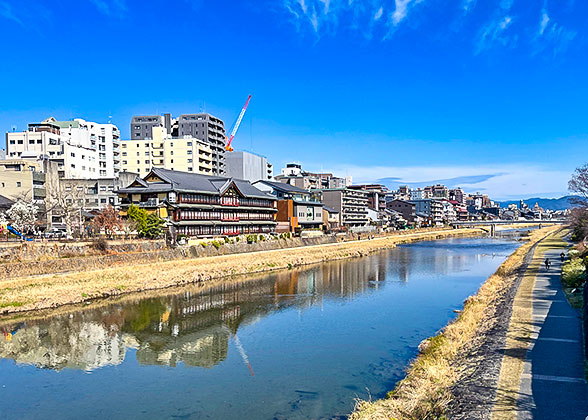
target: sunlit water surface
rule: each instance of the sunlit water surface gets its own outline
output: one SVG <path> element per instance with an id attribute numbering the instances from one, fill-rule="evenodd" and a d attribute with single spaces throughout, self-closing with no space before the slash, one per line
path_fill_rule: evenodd
<path id="1" fill-rule="evenodd" d="M 111 419 L 312 419 L 345 417 L 352 410 L 355 398 L 382 397 L 400 378 L 422 339 L 434 334 L 452 318 L 465 300 L 520 244 L 512 239 L 445 239 L 405 245 L 368 257 L 268 275 L 243 282 L 229 281 L 212 286 L 186 287 L 155 298 L 139 297 L 54 317 L 7 323 L 0 320 L 4 334 L 0 339 L 0 419 Z"/>

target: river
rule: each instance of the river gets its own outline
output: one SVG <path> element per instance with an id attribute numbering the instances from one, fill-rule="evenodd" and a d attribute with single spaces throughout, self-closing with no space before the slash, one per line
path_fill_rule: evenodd
<path id="1" fill-rule="evenodd" d="M 236 279 L 99 303 L 65 313 L 10 322 L 0 319 L 4 336 L 0 338 L 0 417 L 5 420 L 94 419 L 124 420 L 135 419 L 342 419 L 352 411 L 355 398 L 382 398 L 402 376 L 420 341 L 434 334 L 456 315 L 455 311 L 521 243 L 505 238 L 470 238 L 411 243 L 364 258 L 330 263 L 240 280 Z"/>

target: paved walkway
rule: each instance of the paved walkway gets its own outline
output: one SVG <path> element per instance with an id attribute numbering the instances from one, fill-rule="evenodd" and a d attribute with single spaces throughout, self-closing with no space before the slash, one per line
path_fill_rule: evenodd
<path id="1" fill-rule="evenodd" d="M 548 258 L 553 262 L 549 272 L 542 264 L 537 274 L 532 292 L 532 321 L 530 327 L 530 342 L 524 364 L 517 404 L 518 419 L 552 420 L 556 419 L 575 420 L 585 420 L 588 415 L 588 387 L 585 380 L 583 338 L 580 312 L 570 306 L 562 290 L 560 278 L 561 272 L 560 254 L 565 248 L 564 241 L 547 238 L 548 243 L 543 252 L 536 253 L 534 259 L 543 259 Z"/>

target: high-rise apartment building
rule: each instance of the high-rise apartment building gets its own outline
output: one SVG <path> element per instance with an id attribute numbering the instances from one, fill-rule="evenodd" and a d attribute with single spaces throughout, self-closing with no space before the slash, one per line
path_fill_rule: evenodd
<path id="1" fill-rule="evenodd" d="M 224 122 L 220 119 L 206 113 L 200 113 L 198 114 L 183 114 L 176 118 L 172 118 L 171 114 L 144 116 L 134 116 L 131 121 L 131 140 L 149 140 L 153 138 L 152 132 L 156 128 L 163 128 L 167 136 L 174 139 L 182 139 L 186 138 L 197 139 L 209 144 L 211 150 L 212 164 L 212 175 L 222 175 L 226 174 L 225 158 L 225 133 Z"/>
<path id="2" fill-rule="evenodd" d="M 214 163 L 212 147 L 208 142 L 192 137 L 174 138 L 169 135 L 165 127 L 157 126 L 152 129 L 150 138 L 125 140 L 121 142 L 122 150 L 122 171 L 137 173 L 141 176 L 145 176 L 153 168 L 158 168 L 209 175 L 213 174 Z"/>
<path id="3" fill-rule="evenodd" d="M 47 158 L 58 163 L 59 176 L 72 179 L 107 178 L 115 178 L 120 170 L 120 134 L 118 128 L 112 124 L 102 124 L 83 120 L 78 118 L 70 121 L 59 121 L 51 117 L 39 123 L 29 123 L 27 131 L 6 133 L 7 148 L 6 157 L 10 159 L 34 159 Z"/>

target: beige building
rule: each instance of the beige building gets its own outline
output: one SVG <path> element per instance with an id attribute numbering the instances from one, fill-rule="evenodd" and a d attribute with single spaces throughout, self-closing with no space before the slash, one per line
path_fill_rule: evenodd
<path id="1" fill-rule="evenodd" d="M 148 139 L 137 139 L 125 140 L 121 142 L 122 152 L 122 171 L 131 172 L 144 176 L 148 174 L 152 168 L 159 168 L 185 172 L 190 172 L 198 174 L 211 175 L 214 167 L 212 148 L 207 142 L 193 137 L 173 138 L 167 133 L 164 127 L 153 127 L 152 138 Z"/>

